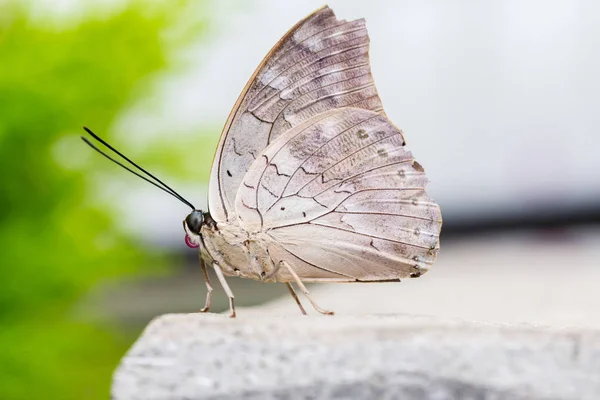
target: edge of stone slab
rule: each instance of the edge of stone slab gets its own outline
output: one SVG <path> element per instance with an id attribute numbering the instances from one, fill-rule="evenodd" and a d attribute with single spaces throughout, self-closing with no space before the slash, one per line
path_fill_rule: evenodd
<path id="1" fill-rule="evenodd" d="M 425 393 L 435 387 L 452 398 L 469 393 L 496 399 L 515 399 L 519 398 L 552 399 L 591 398 L 600 392 L 598 376 L 579 387 L 582 379 L 591 378 L 591 367 L 597 365 L 600 352 L 600 332 L 576 327 L 551 327 L 535 325 L 494 324 L 427 316 L 399 315 L 275 316 L 241 312 L 237 320 L 221 314 L 168 314 L 156 317 L 147 327 L 122 360 L 113 377 L 113 399 L 144 399 L 131 395 L 143 392 L 157 394 L 151 399 L 208 398 L 217 394 L 225 398 L 265 398 L 272 396 L 285 398 L 292 393 L 336 393 L 347 394 L 362 390 L 372 391 L 369 398 L 380 390 L 411 394 L 414 390 Z M 275 349 L 276 354 L 287 354 L 286 345 L 325 360 L 331 360 L 330 350 L 340 345 L 341 351 L 352 359 L 334 374 L 344 371 L 351 374 L 343 379 L 318 380 L 319 374 L 307 381 L 285 380 L 274 386 L 254 383 L 241 384 L 224 378 L 206 351 L 215 345 L 219 354 L 231 356 L 239 362 L 250 355 L 263 357 L 271 352 L 270 340 L 283 334 L 288 342 Z M 367 346 L 355 356 L 356 344 L 363 343 L 362 338 L 391 343 L 385 350 L 407 357 L 397 370 L 372 371 L 363 376 L 361 362 L 371 347 Z M 485 371 L 494 371 L 505 366 L 512 372 L 521 371 L 521 375 L 510 375 L 515 386 L 505 386 L 494 384 L 496 378 Z M 176 380 L 163 378 L 163 373 L 174 368 L 173 359 L 182 361 Z M 553 388 L 562 387 L 560 395 L 548 389 L 541 390 L 535 382 L 540 377 Z M 257 351 L 248 353 L 247 339 L 260 343 Z M 545 374 L 537 375 L 536 368 L 547 362 L 551 363 Z M 261 382 L 268 382 L 271 370 L 265 367 Z M 455 354 L 459 359 L 437 358 L 438 354 Z M 301 368 L 311 366 L 307 358 L 299 363 Z M 202 361 L 203 367 L 197 368 L 194 354 Z M 534 356 L 517 356 L 523 351 Z M 314 353 L 315 346 L 326 351 Z M 342 354 L 333 350 L 334 359 Z M 262 372 L 242 369 L 252 374 Z M 373 386 L 373 379 L 382 383 Z M 220 386 L 209 386 L 221 381 Z M 464 376 L 465 367 L 470 373 Z"/>
<path id="2" fill-rule="evenodd" d="M 362 327 L 384 328 L 389 327 L 418 328 L 461 328 L 473 330 L 533 333 L 560 334 L 560 335 L 573 334 L 600 335 L 600 330 L 587 327 L 580 327 L 572 325 L 552 325 L 519 323 L 485 322 L 455 318 L 440 317 L 425 315 L 397 314 L 343 314 L 330 316 L 320 315 L 303 316 L 299 315 L 283 315 L 265 314 L 253 309 L 240 309 L 236 318 L 230 318 L 228 314 L 210 313 L 171 313 L 159 315 L 153 318 L 139 335 L 138 339 L 155 330 L 170 325 L 175 326 L 181 324 L 219 325 L 225 328 L 232 327 L 238 327 L 250 324 L 256 324 L 257 320 L 270 325 L 284 321 L 290 325 L 303 325 L 324 328 L 343 322 L 359 322 Z"/>

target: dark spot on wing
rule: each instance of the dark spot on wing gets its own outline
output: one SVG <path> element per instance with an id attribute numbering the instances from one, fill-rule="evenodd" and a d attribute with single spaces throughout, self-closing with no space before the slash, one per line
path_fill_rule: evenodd
<path id="1" fill-rule="evenodd" d="M 374 245 L 374 241 L 375 240 L 371 239 L 370 244 L 371 247 L 378 251 L 380 250 Z"/>

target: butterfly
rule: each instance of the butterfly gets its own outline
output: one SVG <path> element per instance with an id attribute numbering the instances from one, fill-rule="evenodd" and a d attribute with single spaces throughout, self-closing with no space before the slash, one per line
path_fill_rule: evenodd
<path id="1" fill-rule="evenodd" d="M 315 303 L 304 282 L 387 282 L 419 277 L 429 269 L 437 257 L 442 220 L 440 208 L 424 191 L 427 179 L 423 168 L 406 148 L 403 133 L 387 118 L 373 81 L 369 60 L 369 39 L 364 20 L 340 21 L 326 5 L 300 21 L 281 38 L 260 64 L 241 93 L 228 118 L 216 150 L 209 183 L 208 211 L 199 210 L 163 182 L 130 160 L 88 129 L 88 133 L 136 168 L 137 172 L 103 152 L 84 137 L 85 142 L 112 161 L 177 198 L 193 210 L 183 221 L 186 245 L 197 249 L 207 289 L 204 313 L 210 310 L 212 289 L 207 268 L 212 267 L 229 300 L 230 316 L 235 317 L 234 296 L 224 276 L 236 276 L 260 281 L 285 283 L 302 313 L 306 313 L 294 288 L 294 283 L 319 313 L 334 314 Z"/>

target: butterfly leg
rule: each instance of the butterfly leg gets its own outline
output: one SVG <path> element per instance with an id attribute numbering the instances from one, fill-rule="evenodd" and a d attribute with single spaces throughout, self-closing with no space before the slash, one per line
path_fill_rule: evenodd
<path id="1" fill-rule="evenodd" d="M 307 315 L 307 314 L 298 297 L 291 283 L 287 282 L 286 281 L 286 286 L 287 286 L 290 292 L 290 293 L 296 302 L 300 309 L 303 315 Z"/>
<path id="2" fill-rule="evenodd" d="M 234 296 L 226 281 L 222 271 L 217 262 L 213 262 L 212 265 L 218 278 L 220 283 L 227 295 L 229 299 L 230 311 L 230 317 L 235 319 L 236 315 L 234 303 Z"/>
<path id="3" fill-rule="evenodd" d="M 205 262 L 201 259 L 200 261 L 201 267 L 203 273 L 204 279 L 207 289 L 207 293 L 206 300 L 204 308 L 201 309 L 200 312 L 207 312 L 210 310 L 211 304 L 211 295 L 213 290 L 208 273 Z"/>
<path id="4" fill-rule="evenodd" d="M 310 295 L 310 293 L 296 273 L 285 261 L 281 260 L 280 264 L 287 268 L 287 269 L 293 277 L 301 291 L 311 303 L 316 310 L 321 313 L 327 315 L 333 315 L 334 313 L 333 311 L 325 310 L 319 307 Z"/>
<path id="5" fill-rule="evenodd" d="M 281 262 L 276 265 L 274 263 L 270 257 L 270 256 L 266 258 L 267 261 L 271 267 L 271 271 L 267 274 L 262 277 L 263 282 L 264 281 L 269 281 L 276 275 L 279 270 L 281 266 Z M 294 291 L 292 295 L 297 299 L 297 298 Z M 293 287 L 288 287 L 293 291 Z M 273 281 L 276 282 L 275 278 Z"/>

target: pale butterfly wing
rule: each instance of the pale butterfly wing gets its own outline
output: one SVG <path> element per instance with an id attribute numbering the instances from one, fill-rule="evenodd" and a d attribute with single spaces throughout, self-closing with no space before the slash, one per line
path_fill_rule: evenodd
<path id="1" fill-rule="evenodd" d="M 369 41 L 364 20 L 346 21 L 338 20 L 331 9 L 325 6 L 298 23 L 281 39 L 267 55 L 247 84 L 235 105 L 224 128 L 213 162 L 209 191 L 209 209 L 213 218 L 218 222 L 231 220 L 237 190 L 250 166 L 266 147 L 288 130 L 321 113 L 340 107 L 353 107 L 382 112 L 381 102 L 377 94 L 370 71 L 368 52 Z"/>
<path id="2" fill-rule="evenodd" d="M 265 232 L 273 239 L 268 252 L 275 262 L 286 260 L 303 280 L 358 281 L 389 280 L 419 276 L 426 271 L 436 258 L 442 221 L 439 206 L 429 198 L 424 189 L 427 181 L 423 169 L 405 148 L 405 141 L 400 131 L 382 114 L 358 108 L 339 108 L 312 117 L 278 137 L 253 162 L 238 191 L 235 206 L 242 228 L 249 232 Z"/>

